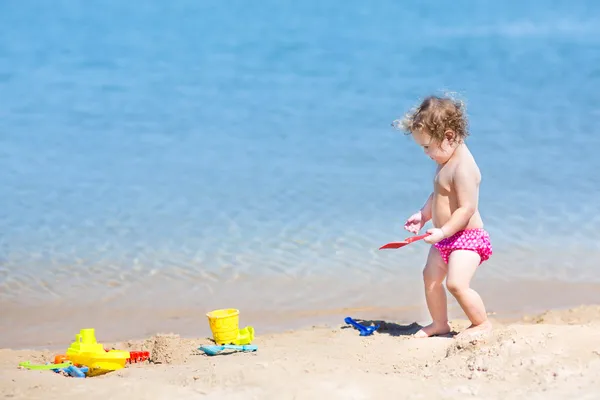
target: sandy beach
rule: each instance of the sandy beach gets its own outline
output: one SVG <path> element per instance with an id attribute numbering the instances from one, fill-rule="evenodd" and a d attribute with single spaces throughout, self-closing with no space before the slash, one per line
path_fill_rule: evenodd
<path id="1" fill-rule="evenodd" d="M 385 399 L 600 399 L 600 180 L 598 155 L 600 133 L 600 1 L 358 1 L 244 2 L 107 0 L 91 1 L 0 1 L 0 399 L 123 400 L 152 399 Z M 447 308 L 453 334 L 420 340 L 412 335 L 430 321 L 423 272 L 431 248 L 423 239 L 397 249 L 381 247 L 436 228 L 439 240 L 456 229 L 483 227 L 490 237 L 472 231 L 464 242 L 490 258 L 478 266 L 469 287 L 478 292 L 493 328 L 487 337 L 472 341 L 457 335 L 471 324 L 454 296 L 447 292 Z M 149 351 L 150 359 L 106 374 L 83 379 L 20 367 L 19 363 L 46 364 L 65 353 L 81 329 L 92 329 L 104 349 Z M 228 307 L 239 310 L 239 323 L 230 332 L 252 325 L 258 350 L 206 356 L 198 347 L 213 344 L 207 313 Z M 382 326 L 372 336 L 364 336 L 343 321 L 348 317 Z M 451 283 L 466 277 L 470 268 L 447 274 Z M 429 95 L 453 99 L 422 104 Z M 419 109 L 407 126 L 398 123 Z"/>
<path id="2" fill-rule="evenodd" d="M 345 325 L 311 327 L 268 335 L 258 335 L 253 343 L 259 347 L 256 353 L 233 353 L 208 356 L 197 350 L 198 346 L 211 343 L 209 338 L 184 338 L 172 333 L 156 335 L 144 340 L 104 344 L 111 348 L 146 350 L 151 352 L 151 362 L 130 365 L 123 369 L 106 375 L 83 379 L 65 377 L 52 372 L 26 370 L 18 367 L 19 362 L 45 363 L 52 360 L 57 351 L 0 349 L 0 395 L 4 398 L 27 399 L 104 399 L 161 399 L 184 398 L 219 399 L 423 399 L 427 398 L 534 399 L 563 398 L 596 399 L 600 392 L 600 306 L 583 306 L 567 310 L 553 310 L 508 323 L 493 319 L 494 331 L 489 337 L 476 341 L 445 337 L 418 339 L 409 336 L 419 328 L 418 324 L 400 325 L 385 321 L 373 336 L 360 337 L 355 329 Z M 452 320 L 453 331 L 460 331 L 468 325 L 466 320 Z"/>

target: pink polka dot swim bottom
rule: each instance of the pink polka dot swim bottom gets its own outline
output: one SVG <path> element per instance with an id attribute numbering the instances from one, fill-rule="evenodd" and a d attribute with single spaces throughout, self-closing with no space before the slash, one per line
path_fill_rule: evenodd
<path id="1" fill-rule="evenodd" d="M 479 254 L 481 259 L 480 263 L 486 261 L 493 253 L 489 235 L 483 228 L 479 229 L 468 229 L 460 231 L 449 237 L 442 240 L 434 245 L 439 251 L 442 257 L 443 261 L 447 264 L 451 253 L 456 250 L 468 250 L 473 251 Z"/>

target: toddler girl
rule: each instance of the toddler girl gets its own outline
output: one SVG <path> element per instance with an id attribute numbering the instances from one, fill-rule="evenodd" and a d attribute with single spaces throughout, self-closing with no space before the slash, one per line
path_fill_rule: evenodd
<path id="1" fill-rule="evenodd" d="M 493 254 L 489 236 L 483 228 L 483 222 L 478 210 L 478 198 L 481 175 L 475 160 L 464 141 L 468 134 L 465 112 L 462 104 L 449 98 L 430 96 L 423 101 L 417 109 L 410 113 L 401 123 L 402 128 L 411 135 L 427 156 L 438 164 L 433 182 L 433 191 L 421 209 L 406 220 L 405 229 L 414 234 L 418 233 L 427 221 L 432 220 L 433 228 L 426 231 L 429 235 L 424 239 L 431 247 L 423 273 L 427 305 L 433 322 L 416 333 L 415 337 L 427 337 L 449 333 L 446 295 L 443 284 L 445 278 L 448 291 L 456 298 L 472 325 L 458 336 L 489 332 L 491 328 L 482 299 L 477 292 L 470 288 L 470 282 L 478 266 Z"/>

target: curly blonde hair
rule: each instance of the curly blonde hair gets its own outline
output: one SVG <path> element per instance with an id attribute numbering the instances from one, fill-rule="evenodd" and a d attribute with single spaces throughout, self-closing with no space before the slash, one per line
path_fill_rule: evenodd
<path id="1" fill-rule="evenodd" d="M 403 120 L 397 120 L 392 124 L 397 128 L 404 130 L 407 135 L 419 131 L 424 131 L 433 137 L 433 139 L 439 142 L 443 141 L 448 130 L 452 130 L 455 134 L 454 141 L 463 141 L 469 134 L 465 107 L 463 102 L 447 97 L 430 96 L 425 98 L 421 104 L 415 109 L 408 113 Z"/>

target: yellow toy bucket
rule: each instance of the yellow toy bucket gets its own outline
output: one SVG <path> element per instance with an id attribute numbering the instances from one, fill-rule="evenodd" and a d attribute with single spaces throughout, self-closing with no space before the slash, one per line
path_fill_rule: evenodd
<path id="1" fill-rule="evenodd" d="M 237 339 L 239 331 L 239 309 L 218 309 L 210 312 L 206 314 L 208 318 L 209 323 L 213 336 L 214 341 L 219 345 L 232 343 Z"/>

